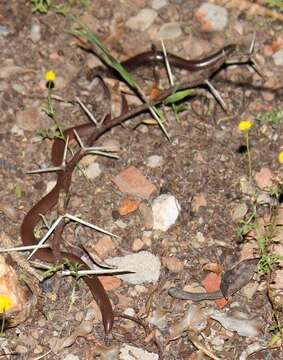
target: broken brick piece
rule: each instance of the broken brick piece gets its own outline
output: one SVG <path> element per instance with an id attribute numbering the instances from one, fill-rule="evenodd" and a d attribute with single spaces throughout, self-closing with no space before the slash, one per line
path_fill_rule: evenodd
<path id="1" fill-rule="evenodd" d="M 113 181 L 122 193 L 124 193 L 140 197 L 144 199 L 149 199 L 152 194 L 157 190 L 155 186 L 148 180 L 146 178 L 138 169 L 133 166 L 131 166 L 119 173 L 113 180 Z"/>

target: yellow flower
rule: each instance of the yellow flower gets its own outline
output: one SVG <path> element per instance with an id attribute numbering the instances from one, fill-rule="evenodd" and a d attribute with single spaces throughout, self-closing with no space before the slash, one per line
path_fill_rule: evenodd
<path id="1" fill-rule="evenodd" d="M 253 125 L 253 122 L 249 120 L 243 120 L 241 121 L 240 121 L 238 125 L 238 129 L 242 132 L 246 132 L 250 130 L 250 129 Z"/>
<path id="2" fill-rule="evenodd" d="M 45 75 L 45 79 L 47 82 L 50 81 L 52 82 L 55 81 L 56 77 L 56 73 L 54 71 L 50 70 L 46 72 Z"/>
<path id="3" fill-rule="evenodd" d="M 283 151 L 282 151 L 280 152 L 279 152 L 278 156 L 278 160 L 280 164 L 283 164 Z"/>
<path id="4" fill-rule="evenodd" d="M 6 295 L 0 295 L 0 313 L 4 313 L 7 309 L 8 311 L 12 306 L 12 302 L 11 298 Z"/>

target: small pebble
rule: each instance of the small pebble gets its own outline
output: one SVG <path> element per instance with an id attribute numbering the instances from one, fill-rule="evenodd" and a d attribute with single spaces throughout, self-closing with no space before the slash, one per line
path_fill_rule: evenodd
<path id="1" fill-rule="evenodd" d="M 136 271 L 132 274 L 126 274 L 117 276 L 124 281 L 131 284 L 155 283 L 158 281 L 160 274 L 160 268 L 161 266 L 159 258 L 147 251 L 142 251 L 138 253 L 131 254 L 121 257 L 108 258 L 107 261 L 108 264 L 118 266 L 116 267 Z"/>
<path id="2" fill-rule="evenodd" d="M 44 120 L 43 119 L 43 115 L 38 108 L 32 107 L 28 108 L 24 109 L 26 110 L 21 110 L 17 111 L 16 116 L 16 123 L 18 127 L 24 130 L 29 131 L 35 131 L 44 126 L 45 124 Z"/>
<path id="3" fill-rule="evenodd" d="M 151 206 L 146 203 L 141 203 L 139 207 L 139 209 L 143 222 L 144 228 L 148 230 L 152 229 L 153 227 L 153 214 Z"/>
<path id="4" fill-rule="evenodd" d="M 163 166 L 164 162 L 163 157 L 158 155 L 152 155 L 147 158 L 147 163 L 146 161 L 147 166 L 151 168 L 155 168 Z"/>
<path id="5" fill-rule="evenodd" d="M 248 205 L 247 207 L 246 203 L 240 203 L 239 205 L 238 203 L 232 211 L 232 218 L 235 222 L 240 220 L 243 219 L 246 214 L 248 210 Z"/>
<path id="6" fill-rule="evenodd" d="M 203 3 L 197 11 L 196 16 L 201 23 L 202 25 L 203 30 L 210 31 L 222 31 L 227 26 L 228 22 L 228 12 L 224 7 L 208 3 Z"/>
<path id="7" fill-rule="evenodd" d="M 0 25 L 0 37 L 3 36 L 7 36 L 10 32 L 8 28 L 4 26 Z"/>
<path id="8" fill-rule="evenodd" d="M 182 35 L 182 32 L 180 24 L 175 22 L 171 22 L 173 23 L 167 23 L 161 26 L 161 27 L 158 34 L 158 38 L 161 39 L 165 40 L 166 39 L 174 39 Z"/>
<path id="9" fill-rule="evenodd" d="M 65 360 L 79 360 L 81 359 L 77 356 L 72 354 L 68 354 L 67 356 L 62 359 Z"/>
<path id="10" fill-rule="evenodd" d="M 33 22 L 31 26 L 31 30 L 30 37 L 33 43 L 36 43 L 40 41 L 41 37 L 41 28 L 40 23 L 36 22 Z"/>
<path id="11" fill-rule="evenodd" d="M 167 3 L 167 0 L 152 0 L 152 4 L 151 5 L 153 9 L 157 10 L 167 5 L 168 1 Z"/>
<path id="12" fill-rule="evenodd" d="M 166 231 L 175 223 L 177 219 L 181 209 L 179 204 L 177 200 L 173 195 L 169 194 L 162 194 L 155 199 L 152 204 L 153 218 L 153 228 L 156 230 Z"/>
<path id="13" fill-rule="evenodd" d="M 101 175 L 102 172 L 99 163 L 95 162 L 94 162 L 87 167 L 86 171 L 85 171 L 88 178 L 90 179 L 94 179 Z"/>
<path id="14" fill-rule="evenodd" d="M 94 245 L 94 249 L 101 258 L 103 258 L 108 254 L 115 249 L 115 244 L 110 236 L 106 235 L 103 235 L 103 237 L 99 239 L 97 243 Z"/>
<path id="15" fill-rule="evenodd" d="M 11 129 L 11 133 L 16 136 L 22 136 L 24 135 L 24 131 L 17 126 L 18 125 L 13 125 L 13 127 Z"/>
<path id="16" fill-rule="evenodd" d="M 272 57 L 275 64 L 275 65 L 279 66 L 283 66 L 283 49 L 280 49 L 280 50 L 275 53 L 274 53 Z"/>
<path id="17" fill-rule="evenodd" d="M 182 271 L 184 267 L 184 265 L 183 261 L 182 261 L 177 258 L 172 256 L 173 257 L 164 257 L 162 260 L 163 264 L 167 267 L 168 270 L 172 272 L 177 272 L 175 273 Z"/>
<path id="18" fill-rule="evenodd" d="M 152 25 L 154 21 L 157 16 L 157 12 L 155 10 L 146 8 L 139 11 L 139 13 L 135 16 L 131 17 L 126 23 L 127 26 L 133 30 L 145 31 L 147 29 Z"/>
<path id="19" fill-rule="evenodd" d="M 147 360 L 158 360 L 159 358 L 158 354 L 153 353 L 145 350 L 144 349 L 135 347 L 131 345 L 125 344 L 123 344 L 120 349 L 119 360 L 134 360 L 138 359 Z"/>
<path id="20" fill-rule="evenodd" d="M 137 252 L 141 250 L 144 246 L 144 244 L 142 240 L 138 238 L 139 239 L 135 239 L 132 245 L 132 250 L 135 252 Z"/>
<path id="21" fill-rule="evenodd" d="M 146 178 L 138 169 L 133 166 L 131 166 L 121 172 L 113 179 L 113 183 L 114 182 L 121 192 L 141 197 L 142 198 L 147 199 L 156 191 L 156 187 L 148 180 Z"/>

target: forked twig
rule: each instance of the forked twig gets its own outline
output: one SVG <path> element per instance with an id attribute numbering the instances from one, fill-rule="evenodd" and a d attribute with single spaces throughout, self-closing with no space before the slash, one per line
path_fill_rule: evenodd
<path id="1" fill-rule="evenodd" d="M 110 236 L 112 236 L 116 238 L 121 239 L 120 237 L 99 227 L 95 225 L 70 214 L 66 214 L 58 217 L 44 236 L 38 243 L 31 253 L 28 257 L 27 260 L 29 260 L 40 247 L 49 237 L 56 227 L 58 226 L 62 219 L 66 218 L 74 221 L 98 231 Z"/>

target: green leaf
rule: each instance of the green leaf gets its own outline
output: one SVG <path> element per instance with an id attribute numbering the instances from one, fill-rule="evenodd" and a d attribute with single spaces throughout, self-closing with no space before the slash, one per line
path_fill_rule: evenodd
<path id="1" fill-rule="evenodd" d="M 17 184 L 14 189 L 15 193 L 17 199 L 21 198 L 22 194 L 22 192 L 21 188 L 19 184 Z"/>
<path id="2" fill-rule="evenodd" d="M 164 101 L 165 104 L 173 104 L 182 100 L 188 96 L 192 94 L 192 90 L 191 89 L 187 89 L 185 90 L 181 90 L 174 93 L 167 97 Z"/>
<path id="3" fill-rule="evenodd" d="M 121 76 L 132 88 L 136 89 L 137 85 L 134 79 L 130 73 L 112 56 L 106 46 L 103 44 L 101 42 L 95 33 L 88 28 L 85 24 L 79 24 L 83 27 L 84 31 L 76 30 L 75 34 L 82 37 L 86 39 L 97 46 L 100 50 L 102 53 L 101 55 L 106 64 L 117 71 Z"/>

